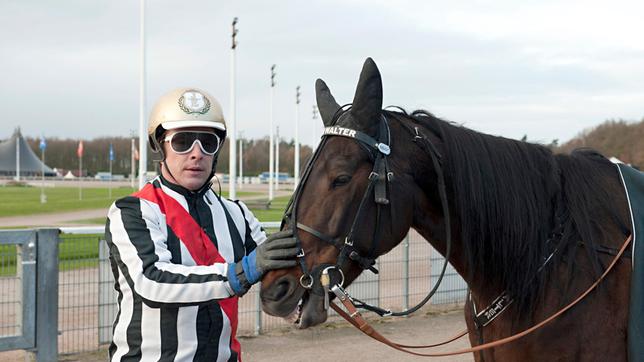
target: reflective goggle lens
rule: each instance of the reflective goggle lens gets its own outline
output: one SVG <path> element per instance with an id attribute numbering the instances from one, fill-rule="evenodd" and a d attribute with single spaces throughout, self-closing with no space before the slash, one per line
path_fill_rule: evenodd
<path id="1" fill-rule="evenodd" d="M 170 136 L 165 138 L 165 141 L 170 143 L 172 150 L 178 154 L 182 154 L 190 152 L 194 146 L 194 144 L 198 141 L 201 149 L 205 154 L 212 155 L 217 152 L 220 144 L 220 139 L 215 133 L 205 132 L 185 131 L 187 132 L 179 132 L 175 133 Z"/>

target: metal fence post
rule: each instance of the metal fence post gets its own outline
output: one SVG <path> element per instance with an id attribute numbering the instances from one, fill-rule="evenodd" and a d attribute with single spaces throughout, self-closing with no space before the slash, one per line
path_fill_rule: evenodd
<path id="1" fill-rule="evenodd" d="M 36 312 L 36 357 L 38 361 L 56 361 L 58 358 L 58 292 L 59 288 L 58 284 L 59 229 L 39 229 L 37 232 L 37 262 L 36 267 L 37 271 Z"/>
<path id="2" fill-rule="evenodd" d="M 112 338 L 112 325 L 118 310 L 117 301 L 117 294 L 114 285 L 114 280 L 109 259 L 109 248 L 106 241 L 101 237 L 99 241 L 98 278 L 98 345 L 111 342 Z"/>
<path id="3" fill-rule="evenodd" d="M 409 250 L 410 238 L 409 234 L 404 238 L 403 243 L 403 277 L 402 275 L 403 281 L 403 310 L 407 310 L 409 307 Z"/>
<path id="4" fill-rule="evenodd" d="M 261 282 L 257 283 L 256 300 L 256 311 L 255 326 L 254 335 L 258 336 L 261 332 L 262 326 L 262 317 L 261 298 L 260 296 Z"/>

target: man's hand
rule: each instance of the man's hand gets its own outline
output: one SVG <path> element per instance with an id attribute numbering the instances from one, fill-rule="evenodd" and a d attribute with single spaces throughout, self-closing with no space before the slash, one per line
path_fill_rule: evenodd
<path id="1" fill-rule="evenodd" d="M 238 263 L 230 264 L 228 274 L 229 281 L 232 288 L 235 293 L 240 296 L 246 293 L 252 285 L 258 282 L 267 271 L 291 267 L 297 264 L 295 258 L 299 250 L 294 236 L 292 230 L 285 230 L 270 235 L 267 239 L 248 255 L 243 257 Z"/>
<path id="2" fill-rule="evenodd" d="M 269 270 L 280 269 L 291 267 L 296 265 L 295 257 L 298 252 L 296 241 L 291 230 L 286 230 L 272 234 L 252 252 L 256 254 L 256 269 L 262 275 Z"/>

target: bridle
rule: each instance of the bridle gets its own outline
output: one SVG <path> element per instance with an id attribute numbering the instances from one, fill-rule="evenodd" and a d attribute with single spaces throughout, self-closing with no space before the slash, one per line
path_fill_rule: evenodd
<path id="1" fill-rule="evenodd" d="M 352 128 L 337 125 L 346 111 L 343 107 L 338 110 L 330 127 L 326 127 L 320 144 L 305 168 L 302 179 L 288 205 L 282 221 L 281 230 L 286 225 L 292 229 L 299 249 L 298 259 L 302 275 L 299 283 L 306 289 L 312 289 L 315 281 L 314 276 L 319 272 L 319 280 L 324 290 L 325 311 L 330 306 L 342 317 L 368 336 L 397 350 L 416 355 L 430 357 L 455 355 L 480 351 L 509 343 L 533 332 L 554 320 L 573 307 L 594 290 L 613 268 L 624 253 L 633 238 L 631 234 L 623 243 L 612 261 L 602 274 L 589 288 L 570 303 L 555 313 L 530 328 L 505 338 L 473 347 L 451 352 L 420 353 L 412 350 L 430 348 L 447 344 L 468 334 L 467 329 L 445 341 L 429 345 L 403 345 L 391 341 L 376 331 L 362 316 L 357 308 L 369 310 L 383 316 L 404 316 L 421 308 L 437 290 L 445 273 L 451 250 L 451 228 L 443 174 L 440 162 L 441 157 L 436 148 L 416 127 L 404 126 L 414 136 L 413 141 L 431 156 L 438 179 L 438 189 L 445 219 L 446 241 L 445 261 L 440 275 L 434 287 L 419 304 L 405 311 L 394 312 L 369 305 L 349 295 L 344 289 L 344 274 L 341 269 L 349 259 L 363 268 L 378 273 L 374 267 L 377 248 L 379 244 L 379 234 L 381 208 L 387 204 L 392 210 L 387 194 L 394 175 L 388 164 L 387 158 L 391 152 L 390 132 L 387 118 L 381 114 L 379 121 L 379 132 L 375 139 L 368 135 Z M 297 221 L 297 207 L 305 184 L 315 163 L 327 141 L 331 136 L 340 136 L 354 139 L 369 152 L 374 165 L 369 177 L 369 183 L 360 203 L 349 232 L 344 239 L 331 237 L 311 227 Z M 295 229 L 302 230 L 335 247 L 340 251 L 335 265 L 327 264 L 318 265 L 309 273 L 301 241 Z M 374 190 L 374 201 L 377 206 L 375 227 L 371 245 L 367 256 L 363 255 L 354 245 L 355 237 L 354 232 L 372 190 Z M 507 295 L 503 294 L 485 310 L 503 305 L 504 310 L 509 300 Z M 329 291 L 333 293 L 346 310 L 328 300 Z M 545 261 L 543 267 L 551 260 L 551 254 Z M 393 213 L 391 219 L 393 224 Z"/>
<path id="2" fill-rule="evenodd" d="M 344 275 L 343 268 L 348 261 L 354 262 L 364 270 L 369 270 L 377 274 L 378 270 L 374 266 L 377 257 L 376 253 L 380 244 L 380 226 L 382 208 L 389 206 L 392 226 L 394 217 L 389 197 L 390 184 L 394 179 L 394 173 L 389 165 L 388 158 L 391 153 L 391 135 L 388 121 L 383 113 L 378 119 L 378 131 L 375 138 L 348 125 L 342 125 L 343 117 L 350 109 L 345 106 L 337 111 L 330 126 L 325 128 L 321 142 L 304 170 L 302 178 L 287 206 L 282 222 L 281 229 L 286 225 L 293 229 L 299 252 L 297 258 L 301 270 L 300 285 L 306 289 L 313 289 L 318 273 L 324 292 L 325 310 L 329 305 L 328 296 L 331 291 L 339 298 L 343 295 L 349 297 L 344 288 Z M 368 177 L 368 183 L 348 233 L 344 239 L 332 237 L 307 225 L 297 221 L 297 207 L 305 185 L 319 156 L 330 137 L 343 137 L 355 140 L 367 151 L 373 163 L 373 168 Z M 381 316 L 403 316 L 414 312 L 422 307 L 436 293 L 445 273 L 451 250 L 451 229 L 447 199 L 439 153 L 427 138 L 420 135 L 416 127 L 414 141 L 421 139 L 429 144 L 429 152 L 438 176 L 440 197 L 445 218 L 446 242 L 446 256 L 440 276 L 428 295 L 415 306 L 404 311 L 395 312 L 370 305 L 355 298 L 351 298 L 357 307 L 375 312 Z M 318 265 L 310 272 L 305 260 L 305 253 L 299 236 L 295 229 L 302 230 L 335 247 L 339 252 L 335 265 L 329 264 Z M 356 230 L 373 190 L 373 201 L 376 206 L 376 219 L 370 247 L 366 254 L 357 249 L 355 244 Z"/>

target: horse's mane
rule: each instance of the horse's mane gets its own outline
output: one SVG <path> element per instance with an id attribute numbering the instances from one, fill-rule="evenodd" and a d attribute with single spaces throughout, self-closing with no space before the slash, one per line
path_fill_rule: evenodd
<path id="1" fill-rule="evenodd" d="M 420 110 L 408 115 L 404 113 L 385 111 L 387 115 L 403 122 L 414 122 L 439 137 L 442 142 L 442 166 L 448 191 L 452 196 L 450 206 L 458 224 L 466 263 L 485 280 L 500 276 L 500 286 L 513 295 L 518 311 L 530 313 L 538 300 L 552 267 L 539 271 L 546 258 L 556 249 L 551 265 L 562 260 L 574 260 L 566 257 L 576 250 L 577 243 L 583 240 L 596 275 L 600 269 L 594 245 L 605 239 L 603 224 L 606 220 L 595 218 L 594 210 L 618 210 L 615 198 L 610 196 L 605 166 L 610 162 L 594 151 L 576 151 L 569 155 L 555 155 L 546 146 L 483 134 L 437 118 L 428 112 Z M 614 211 L 611 218 L 625 228 Z M 570 266 L 568 282 L 572 281 L 574 269 Z"/>

